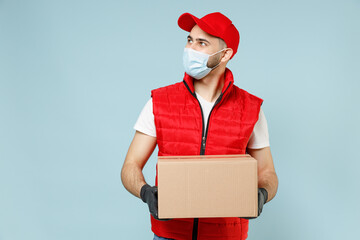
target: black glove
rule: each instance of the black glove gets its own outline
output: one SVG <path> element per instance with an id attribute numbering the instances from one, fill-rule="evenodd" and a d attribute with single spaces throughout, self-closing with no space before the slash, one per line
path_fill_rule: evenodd
<path id="1" fill-rule="evenodd" d="M 142 201 L 148 204 L 149 210 L 151 214 L 156 220 L 166 221 L 171 219 L 159 219 L 158 216 L 158 190 L 157 186 L 155 186 L 151 187 L 150 185 L 146 184 L 141 188 L 140 194 Z"/>
<path id="2" fill-rule="evenodd" d="M 241 218 L 248 219 L 254 219 L 258 217 L 259 215 L 260 217 L 261 211 L 262 213 L 263 206 L 266 202 L 268 198 L 268 194 L 267 190 L 263 188 L 259 188 L 258 191 L 258 215 L 257 217 L 243 217 Z"/>

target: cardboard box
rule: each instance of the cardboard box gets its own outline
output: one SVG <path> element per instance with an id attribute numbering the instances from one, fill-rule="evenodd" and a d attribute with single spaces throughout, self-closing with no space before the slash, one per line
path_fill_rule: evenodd
<path id="1" fill-rule="evenodd" d="M 257 161 L 248 154 L 242 155 L 210 155 L 188 156 L 162 156 L 158 157 L 158 208 L 159 218 L 191 218 L 214 217 L 252 217 L 257 216 L 258 208 L 258 192 L 257 169 Z"/>

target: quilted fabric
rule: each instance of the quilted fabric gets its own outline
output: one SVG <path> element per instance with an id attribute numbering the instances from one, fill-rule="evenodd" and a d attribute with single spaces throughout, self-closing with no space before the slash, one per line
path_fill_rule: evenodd
<path id="1" fill-rule="evenodd" d="M 196 155 L 203 154 L 207 155 L 230 154 L 245 154 L 248 141 L 259 116 L 260 107 L 263 101 L 262 99 L 243 90 L 233 84 L 233 76 L 230 70 L 226 68 L 224 86 L 221 94 L 210 114 L 208 122 L 208 128 L 206 132 L 203 125 L 202 110 L 194 92 L 193 79 L 185 73 L 183 82 L 152 90 L 153 108 L 159 152 L 158 156 L 171 155 Z M 197 235 L 197 240 L 233 240 L 246 239 L 248 230 L 248 220 L 237 218 L 200 218 L 198 222 Z M 158 221 L 151 216 L 152 230 L 155 234 L 162 237 L 183 240 L 191 240 L 193 232 L 194 219 L 173 219 L 169 221 Z M 155 184 L 157 187 L 157 173 Z"/>

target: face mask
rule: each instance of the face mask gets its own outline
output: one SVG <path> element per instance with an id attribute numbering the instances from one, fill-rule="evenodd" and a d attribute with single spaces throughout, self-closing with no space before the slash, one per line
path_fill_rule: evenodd
<path id="1" fill-rule="evenodd" d="M 210 56 L 214 55 L 226 49 L 223 49 L 211 55 L 197 51 L 194 50 L 190 48 L 186 48 L 184 49 L 183 58 L 183 63 L 185 70 L 186 73 L 192 77 L 196 79 L 200 79 L 204 77 L 208 74 L 220 64 L 220 62 L 215 66 L 212 68 L 207 67 L 207 63 Z"/>

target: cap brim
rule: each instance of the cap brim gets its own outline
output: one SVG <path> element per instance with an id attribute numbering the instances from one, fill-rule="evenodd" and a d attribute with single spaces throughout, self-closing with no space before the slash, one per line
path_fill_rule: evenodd
<path id="1" fill-rule="evenodd" d="M 184 13 L 179 17 L 178 22 L 179 27 L 184 30 L 190 32 L 192 29 L 196 24 L 204 31 L 208 33 L 217 37 L 218 37 L 218 33 L 212 28 L 205 23 L 205 22 L 200 19 L 189 13 Z"/>
<path id="2" fill-rule="evenodd" d="M 198 18 L 189 13 L 184 13 L 179 17 L 178 22 L 179 27 L 184 30 L 190 32 L 193 27 L 197 24 L 196 21 L 196 20 L 200 20 Z"/>

